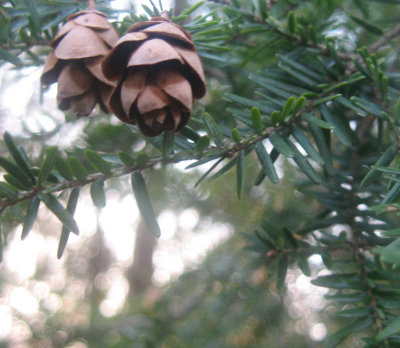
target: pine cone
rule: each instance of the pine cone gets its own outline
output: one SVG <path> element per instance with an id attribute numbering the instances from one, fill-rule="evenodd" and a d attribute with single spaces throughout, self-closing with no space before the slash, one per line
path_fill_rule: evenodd
<path id="1" fill-rule="evenodd" d="M 157 17 L 144 22 L 137 23 L 128 28 L 128 33 L 119 40 L 111 52 L 104 60 L 102 65 L 104 75 L 111 80 L 118 80 L 118 86 L 111 96 L 109 105 L 111 110 L 118 118 L 124 122 L 138 125 L 143 134 L 150 136 L 157 136 L 164 130 L 179 131 L 186 125 L 189 119 L 194 100 L 203 97 L 206 91 L 205 80 L 202 63 L 197 53 L 190 35 L 183 29 L 169 20 L 161 17 Z"/>
<path id="2" fill-rule="evenodd" d="M 51 45 L 54 49 L 47 58 L 41 78 L 42 85 L 48 85 L 58 81 L 57 105 L 62 110 L 71 110 L 78 116 L 86 116 L 90 114 L 97 102 L 106 113 L 108 111 L 103 100 L 108 100 L 117 82 L 108 80 L 102 73 L 101 65 L 102 61 L 117 41 L 119 37 L 117 32 L 107 20 L 105 14 L 94 10 L 79 12 L 68 17 L 67 22 L 61 27 Z"/>

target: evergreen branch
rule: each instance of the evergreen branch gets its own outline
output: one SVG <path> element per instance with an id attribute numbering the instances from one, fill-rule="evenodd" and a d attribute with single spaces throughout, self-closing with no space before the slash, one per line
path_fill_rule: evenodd
<path id="1" fill-rule="evenodd" d="M 372 248 L 368 243 L 364 242 L 353 242 L 347 241 L 342 244 L 334 245 L 328 245 L 324 246 L 320 244 L 316 245 L 310 245 L 310 247 L 302 248 L 271 249 L 266 255 L 267 258 L 272 259 L 276 257 L 280 254 L 286 255 L 297 254 L 304 254 L 308 256 L 313 254 L 317 254 L 322 251 L 329 251 L 331 252 L 341 250 L 347 250 L 352 251 L 350 250 L 356 249 L 371 250 Z"/>
<path id="2" fill-rule="evenodd" d="M 373 53 L 383 46 L 387 45 L 388 43 L 396 37 L 400 35 L 400 24 L 397 25 L 397 26 L 387 32 L 379 39 L 368 47 L 368 52 Z"/>
<path id="3" fill-rule="evenodd" d="M 140 165 L 129 167 L 124 167 L 112 169 L 111 174 L 96 173 L 90 175 L 84 180 L 76 180 L 66 181 L 42 187 L 34 187 L 32 190 L 18 194 L 14 200 L 6 199 L 0 201 L 0 210 L 7 207 L 12 206 L 20 202 L 31 199 L 40 192 L 48 193 L 53 192 L 57 192 L 76 187 L 82 187 L 97 180 L 105 180 L 130 174 L 136 171 L 140 171 L 162 165 L 177 163 L 189 160 L 196 160 L 217 155 L 227 158 L 233 157 L 235 153 L 246 147 L 261 141 L 268 137 L 272 132 L 272 128 L 266 130 L 262 136 L 258 136 L 248 141 L 244 141 L 240 144 L 235 143 L 218 147 L 210 147 L 208 153 L 200 153 L 196 154 L 191 151 L 183 151 L 172 156 L 166 159 L 159 157 L 150 159 L 145 165 Z"/>

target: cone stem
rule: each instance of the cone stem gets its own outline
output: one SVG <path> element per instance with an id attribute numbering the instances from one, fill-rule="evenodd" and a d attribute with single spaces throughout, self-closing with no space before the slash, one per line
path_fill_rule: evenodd
<path id="1" fill-rule="evenodd" d="M 165 10 L 160 13 L 160 17 L 167 18 L 165 19 L 170 19 L 170 15 L 169 11 Z"/>
<path id="2" fill-rule="evenodd" d="M 95 0 L 88 0 L 88 5 L 90 10 L 94 10 L 95 8 Z"/>

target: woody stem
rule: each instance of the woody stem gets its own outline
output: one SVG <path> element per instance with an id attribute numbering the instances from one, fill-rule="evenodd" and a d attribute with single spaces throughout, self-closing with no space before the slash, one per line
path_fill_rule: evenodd
<path id="1" fill-rule="evenodd" d="M 170 19 L 170 15 L 169 11 L 165 10 L 160 13 L 160 17 L 167 18 L 165 19 Z"/>

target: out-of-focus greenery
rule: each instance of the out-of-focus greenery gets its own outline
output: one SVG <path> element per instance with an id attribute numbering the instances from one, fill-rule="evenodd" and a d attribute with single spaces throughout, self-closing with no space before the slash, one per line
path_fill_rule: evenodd
<path id="1" fill-rule="evenodd" d="M 399 202 L 400 192 L 398 160 L 400 128 L 399 39 L 399 0 L 256 0 L 217 0 L 196 2 L 180 1 L 175 4 L 183 12 L 169 11 L 173 21 L 182 26 L 191 34 L 206 71 L 208 95 L 196 103 L 188 127 L 174 135 L 167 133 L 155 138 L 144 138 L 135 127 L 119 124 L 113 116 L 100 114 L 78 122 L 68 112 L 62 120 L 50 111 L 55 127 L 50 131 L 32 132 L 27 125 L 19 135 L 8 128 L 0 147 L 0 165 L 4 176 L 0 183 L 1 249 L 6 256 L 18 230 L 26 238 L 31 228 L 47 237 L 59 236 L 63 226 L 59 249 L 60 257 L 69 233 L 77 230 L 72 204 L 79 192 L 78 212 L 91 196 L 94 205 L 101 211 L 108 193 L 122 198 L 133 194 L 127 177 L 144 178 L 148 188 L 136 196 L 143 212 L 151 202 L 157 215 L 169 209 L 178 214 L 191 207 L 200 217 L 191 231 L 178 231 L 171 245 L 188 253 L 195 251 L 184 244 L 188 233 L 215 233 L 218 222 L 230 230 L 230 237 L 173 281 L 162 286 L 150 282 L 153 271 L 151 260 L 157 258 L 156 242 L 143 223 L 138 223 L 135 253 L 132 265 L 118 264 L 99 222 L 97 232 L 66 251 L 61 265 L 47 254 L 36 263 L 35 273 L 22 282 L 12 277 L 6 266 L 1 277 L 2 309 L 13 322 L 2 344 L 6 347 L 16 346 L 18 328 L 25 335 L 21 346 L 42 347 L 287 347 L 337 346 L 396 347 L 400 344 L 399 294 Z M 41 0 L 0 1 L 0 58 L 4 69 L 22 69 L 43 64 L 49 43 L 67 16 L 87 6 L 86 2 Z M 133 23 L 159 15 L 163 1 L 150 1 L 139 16 L 134 8 L 114 10 L 107 1 L 97 1 L 98 9 L 107 13 L 121 35 Z M 17 311 L 5 298 L 14 291 L 27 292 L 39 300 L 35 316 Z M 104 310 L 113 281 L 120 284 L 122 303 L 117 313 Z M 80 136 L 71 136 L 71 145 L 61 145 L 61 136 L 79 124 Z M 134 288 L 138 273 L 142 272 L 143 285 Z M 143 213 L 149 226 L 155 226 L 151 215 Z"/>

